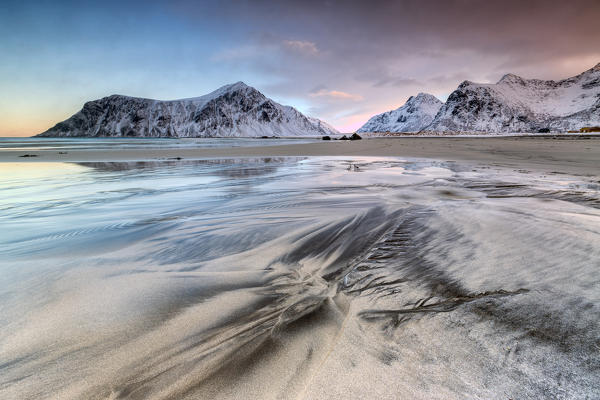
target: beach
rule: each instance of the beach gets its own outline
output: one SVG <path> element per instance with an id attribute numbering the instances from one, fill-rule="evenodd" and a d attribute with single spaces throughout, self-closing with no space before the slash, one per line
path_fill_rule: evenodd
<path id="1" fill-rule="evenodd" d="M 600 169 L 600 135 L 564 136 L 544 137 L 536 136 L 478 137 L 427 137 L 375 138 L 357 141 L 326 141 L 296 144 L 286 144 L 286 140 L 269 139 L 269 146 L 219 147 L 204 148 L 201 144 L 194 148 L 145 148 L 141 147 L 122 149 L 76 149 L 65 151 L 61 154 L 56 150 L 4 150 L 0 152 L 0 162 L 66 162 L 113 161 L 176 160 L 177 158 L 189 160 L 213 158 L 314 156 L 368 156 L 430 158 L 447 160 L 466 161 L 498 162 L 508 164 L 556 165 L 558 168 L 594 172 Z M 33 154 L 38 157 L 20 157 L 26 154 Z"/>
<path id="2" fill-rule="evenodd" d="M 114 148 L 61 144 L 60 148 L 26 147 L 0 149 L 0 179 L 0 245 L 3 250 L 0 283 L 0 398 L 97 399 L 330 399 L 599 398 L 600 338 L 600 136 L 528 137 L 371 138 L 358 141 L 310 141 L 295 144 L 270 138 L 269 145 L 209 146 L 154 142 L 149 146 L 115 142 Z"/>
<path id="3" fill-rule="evenodd" d="M 600 400 L 600 15 L 600 0 L 546 1 L 273 1 L 155 0 L 140 2 L 7 1 L 0 6 L 0 335 L 0 400 Z"/>

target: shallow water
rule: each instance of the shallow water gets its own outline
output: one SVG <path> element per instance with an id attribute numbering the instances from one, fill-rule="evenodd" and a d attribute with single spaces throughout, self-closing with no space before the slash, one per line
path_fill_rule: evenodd
<path id="1" fill-rule="evenodd" d="M 0 151 L 13 151 L 20 150 L 24 151 L 53 150 L 59 151 L 92 149 L 96 150 L 144 148 L 149 149 L 178 148 L 185 148 L 189 149 L 200 148 L 241 147 L 266 146 L 289 144 L 312 143 L 322 140 L 318 138 L 220 138 L 118 138 L 88 138 L 84 137 L 58 138 L 16 137 L 0 137 Z"/>
<path id="2" fill-rule="evenodd" d="M 600 276 L 600 182 L 597 176 L 576 176 L 437 161 L 370 158 L 264 158 L 256 159 L 105 163 L 7 163 L 0 166 L 0 398 L 332 398 L 341 397 L 394 398 L 403 393 L 412 398 L 589 398 L 598 397 Z"/>

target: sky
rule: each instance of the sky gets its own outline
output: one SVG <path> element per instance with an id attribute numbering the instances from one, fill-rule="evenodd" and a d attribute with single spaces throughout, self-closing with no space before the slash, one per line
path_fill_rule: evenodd
<path id="1" fill-rule="evenodd" d="M 336 1 L 200 1 L 178 0 L 159 2 L 149 1 L 25 1 L 1 0 L 0 5 L 0 136 L 29 136 L 42 132 L 80 110 L 84 102 L 115 94 L 167 100 L 200 96 L 228 83 L 243 81 L 280 103 L 294 106 L 302 112 L 325 120 L 344 132 L 354 131 L 375 114 L 399 107 L 412 95 L 422 92 L 430 93 L 443 100 L 463 81 L 495 82 L 507 72 L 528 78 L 561 79 L 578 74 L 600 62 L 600 0 L 540 1 L 515 0 L 493 1 L 456 0 Z"/>

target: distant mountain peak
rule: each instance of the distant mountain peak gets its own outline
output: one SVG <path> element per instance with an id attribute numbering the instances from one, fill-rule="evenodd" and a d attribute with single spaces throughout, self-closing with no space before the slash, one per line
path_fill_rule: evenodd
<path id="1" fill-rule="evenodd" d="M 397 109 L 373 116 L 358 132 L 474 132 L 497 133 L 528 132 L 552 132 L 578 130 L 583 127 L 600 125 L 600 63 L 578 75 L 557 81 L 525 78 L 511 73 L 506 74 L 496 83 L 477 83 L 467 80 L 463 81 L 449 96 L 445 104 L 427 93 L 420 93 L 415 96 L 411 96 L 403 106 Z"/>
<path id="2" fill-rule="evenodd" d="M 85 103 L 82 110 L 38 136 L 61 136 L 144 137 L 245 137 L 268 136 L 309 136 L 338 134 L 337 130 L 317 119 L 307 117 L 294 108 L 276 103 L 251 86 L 240 81 L 232 84 L 225 85 L 206 95 L 192 98 L 165 101 L 117 95 L 113 95 Z"/>
<path id="3" fill-rule="evenodd" d="M 498 82 L 498 84 L 507 83 L 514 83 L 523 84 L 525 83 L 525 79 L 515 74 L 509 73 L 503 76 Z"/>
<path id="4" fill-rule="evenodd" d="M 440 132 L 489 132 L 493 133 L 524 132 L 550 132 L 577 130 L 583 127 L 600 125 L 600 77 L 597 73 L 600 69 L 599 63 L 592 69 L 570 78 L 558 80 L 525 79 L 514 74 L 506 74 L 495 84 L 483 84 L 464 82 L 452 93 L 431 124 L 425 130 Z"/>
<path id="5" fill-rule="evenodd" d="M 467 86 L 475 84 L 474 83 L 474 82 L 469 80 L 465 80 L 463 81 L 459 84 L 458 88 L 462 88 Z"/>
<path id="6" fill-rule="evenodd" d="M 441 103 L 441 101 L 435 96 L 431 94 L 423 92 L 419 92 L 416 96 L 410 96 L 412 97 L 408 100 L 412 99 L 422 101 L 437 102 Z"/>
<path id="7" fill-rule="evenodd" d="M 256 90 L 256 89 L 248 85 L 242 81 L 239 81 L 234 83 L 225 85 L 218 89 L 216 90 L 225 89 L 234 90 L 245 89 L 249 89 Z"/>
<path id="8" fill-rule="evenodd" d="M 417 132 L 429 125 L 443 104 L 441 101 L 431 94 L 421 92 L 414 96 L 409 97 L 405 104 L 396 109 L 376 115 L 368 120 L 357 132 Z"/>

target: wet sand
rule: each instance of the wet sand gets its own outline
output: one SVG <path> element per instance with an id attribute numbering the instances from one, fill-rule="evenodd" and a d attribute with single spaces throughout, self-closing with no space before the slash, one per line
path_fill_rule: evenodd
<path id="1" fill-rule="evenodd" d="M 0 263 L 0 387 L 0 398 L 123 399 L 399 399 L 541 399 L 599 398 L 600 342 L 600 139 L 532 138 L 403 138 L 245 148 L 90 151 L 36 151 L 39 157 L 15 158 L 24 152 L 0 152 L 11 174 L 0 175 L 0 218 L 5 229 L 0 234 L 4 256 Z"/>
<path id="2" fill-rule="evenodd" d="M 464 137 L 441 138 L 437 137 L 370 138 L 359 141 L 326 141 L 314 143 L 248 147 L 173 149 L 146 149 L 142 148 L 106 150 L 69 150 L 65 155 L 53 150 L 23 151 L 8 150 L 0 152 L 0 162 L 49 162 L 128 161 L 221 158 L 256 157 L 305 156 L 370 156 L 428 158 L 451 161 L 472 161 L 498 163 L 503 165 L 542 166 L 548 168 L 559 165 L 563 172 L 585 173 L 600 170 L 600 135 L 586 135 L 578 137 L 571 136 L 525 137 L 480 138 Z M 35 157 L 20 157 L 24 155 L 35 155 Z"/>

